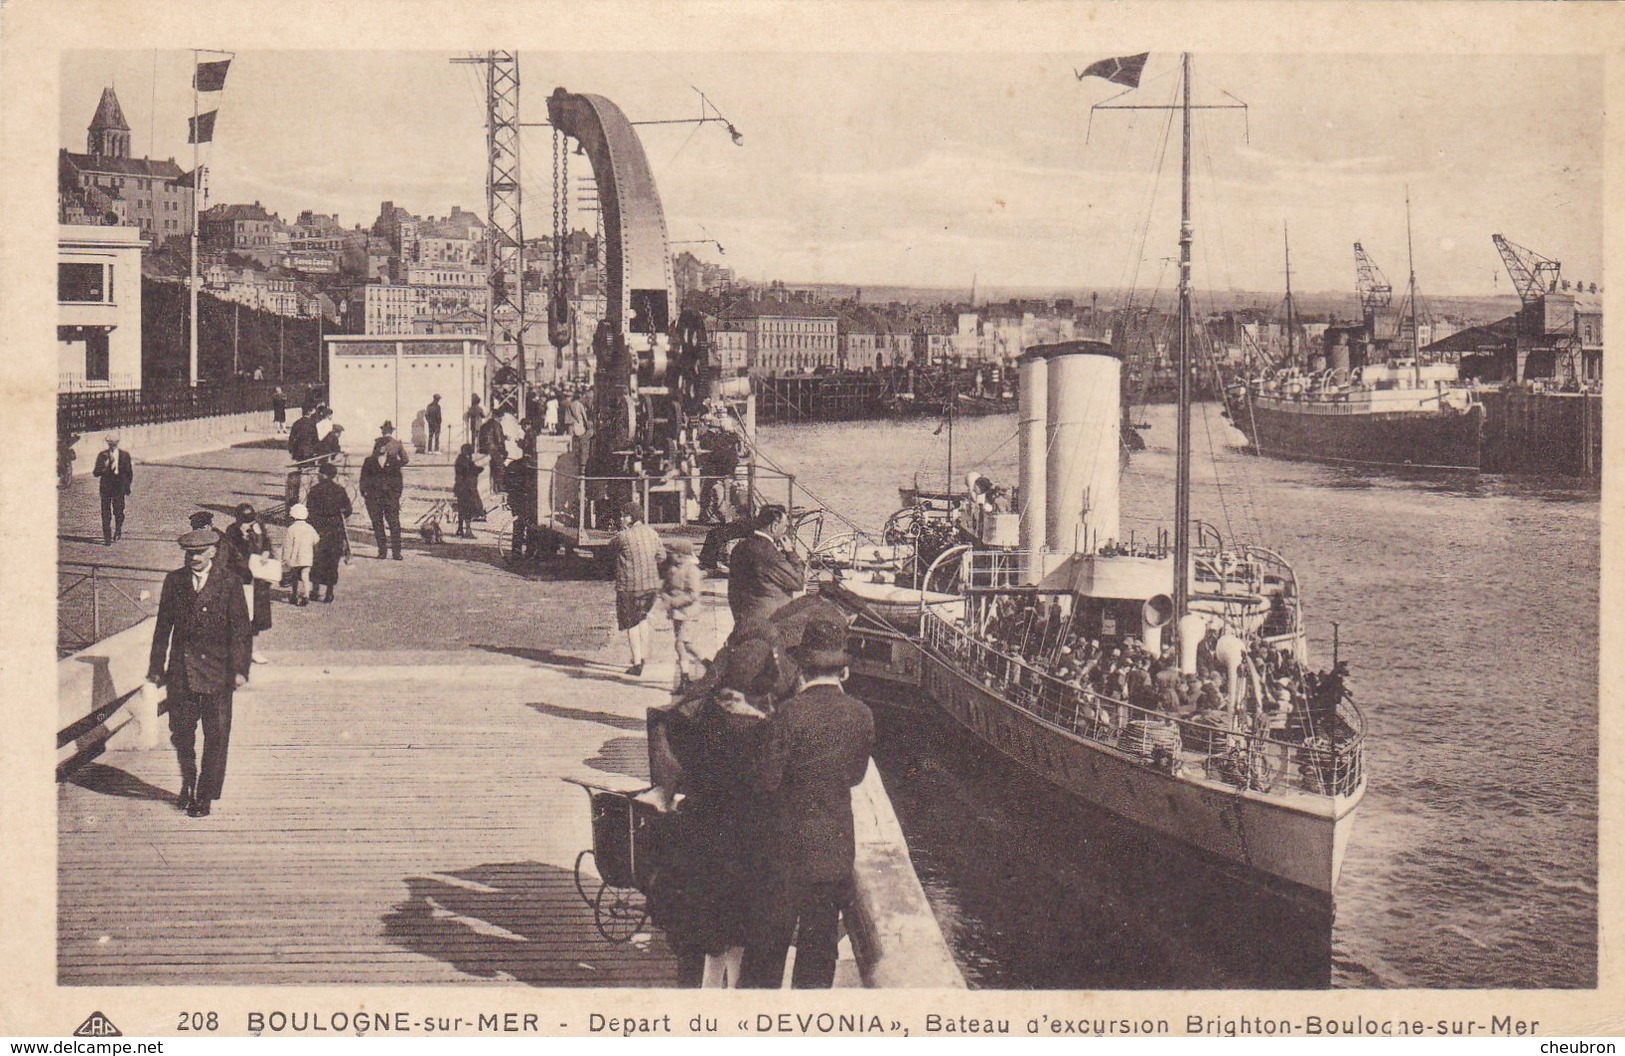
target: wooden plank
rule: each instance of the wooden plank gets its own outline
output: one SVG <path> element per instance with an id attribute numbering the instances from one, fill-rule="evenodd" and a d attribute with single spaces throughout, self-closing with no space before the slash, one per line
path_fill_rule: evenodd
<path id="1" fill-rule="evenodd" d="M 672 985 L 673 961 L 658 936 L 638 948 L 610 944 L 599 935 L 570 873 L 577 853 L 591 844 L 586 795 L 557 779 L 567 773 L 619 787 L 641 787 L 644 762 L 642 711 L 652 697 L 616 681 L 540 669 L 523 682 L 411 676 L 387 687 L 324 679 L 295 664 L 279 664 L 280 676 L 261 679 L 235 710 L 226 796 L 208 819 L 187 819 L 171 803 L 178 781 L 172 751 L 112 753 L 59 789 L 59 979 L 67 985 L 526 982 L 536 985 Z"/>

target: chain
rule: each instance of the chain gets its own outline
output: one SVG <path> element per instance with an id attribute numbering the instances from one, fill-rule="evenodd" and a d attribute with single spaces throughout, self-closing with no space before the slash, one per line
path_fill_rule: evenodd
<path id="1" fill-rule="evenodd" d="M 554 281 L 558 282 L 562 269 L 563 245 L 561 235 L 561 199 L 567 192 L 567 188 L 561 181 L 562 156 L 564 152 L 562 132 L 556 127 L 553 131 L 553 193 Z"/>

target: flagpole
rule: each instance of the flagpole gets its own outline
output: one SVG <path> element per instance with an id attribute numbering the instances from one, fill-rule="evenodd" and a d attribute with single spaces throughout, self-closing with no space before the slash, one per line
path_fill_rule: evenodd
<path id="1" fill-rule="evenodd" d="M 198 334 L 198 299 L 199 198 L 202 192 L 202 179 L 199 167 L 199 130 L 198 126 L 199 106 L 197 82 L 198 50 L 194 48 L 193 90 L 194 109 L 191 133 L 193 152 L 193 182 L 192 219 L 190 244 L 189 311 L 189 385 L 195 389 L 199 380 Z"/>

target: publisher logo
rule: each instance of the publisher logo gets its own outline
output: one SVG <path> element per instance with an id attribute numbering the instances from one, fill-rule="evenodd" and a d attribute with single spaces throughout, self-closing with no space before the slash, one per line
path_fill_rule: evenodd
<path id="1" fill-rule="evenodd" d="M 98 1011 L 92 1013 L 74 1032 L 74 1037 L 106 1037 L 123 1036 L 121 1031 L 102 1013 Z"/>

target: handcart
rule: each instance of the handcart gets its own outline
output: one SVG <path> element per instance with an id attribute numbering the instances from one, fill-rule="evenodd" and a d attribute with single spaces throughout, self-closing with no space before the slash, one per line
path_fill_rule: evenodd
<path id="1" fill-rule="evenodd" d="M 589 797 L 593 847 L 579 852 L 574 865 L 574 881 L 579 895 L 594 914 L 595 927 L 608 942 L 626 943 L 642 930 L 650 915 L 647 897 L 658 863 L 658 846 L 663 816 L 655 806 L 637 798 L 650 789 L 617 790 L 572 778 L 562 779 L 583 789 Z"/>

